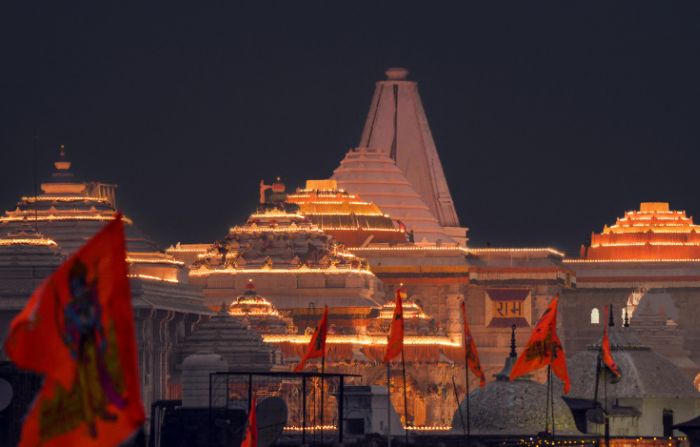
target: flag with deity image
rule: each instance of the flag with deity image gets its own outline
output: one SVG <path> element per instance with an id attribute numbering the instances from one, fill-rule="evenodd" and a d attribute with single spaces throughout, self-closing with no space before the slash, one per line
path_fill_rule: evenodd
<path id="1" fill-rule="evenodd" d="M 144 411 L 140 395 L 133 316 L 125 256 L 126 252 L 122 218 L 119 214 L 62 265 L 33 293 L 25 307 L 12 321 L 4 350 L 16 366 L 44 375 L 43 385 L 24 421 L 20 443 L 22 447 L 47 446 L 111 446 L 120 444 L 140 428 L 144 420 Z"/>
<path id="2" fill-rule="evenodd" d="M 568 393 L 571 386 L 568 373 L 564 349 L 556 331 L 558 296 L 554 296 L 532 332 L 525 349 L 518 358 L 511 371 L 510 380 L 513 380 L 530 372 L 547 366 L 551 366 L 551 370 L 564 384 L 564 394 Z"/>

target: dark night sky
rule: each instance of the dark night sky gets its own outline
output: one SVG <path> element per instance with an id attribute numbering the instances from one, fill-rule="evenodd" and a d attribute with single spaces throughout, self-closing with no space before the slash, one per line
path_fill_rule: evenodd
<path id="1" fill-rule="evenodd" d="M 119 206 L 163 246 L 177 241 L 202 242 L 218 238 L 255 208 L 259 178 L 281 175 L 291 187 L 305 179 L 329 177 L 347 149 L 357 144 L 375 82 L 389 66 L 407 66 L 418 83 L 460 218 L 475 245 L 552 245 L 572 251 L 592 229 L 596 231 L 642 201 L 666 200 L 700 218 L 697 196 L 700 132 L 700 2 L 483 2 L 452 8 L 445 2 L 400 3 L 314 2 L 190 2 L 178 6 L 173 2 L 91 2 L 14 2 L 0 10 L 0 209 L 12 208 L 20 195 L 32 194 L 32 136 L 36 128 L 39 136 L 37 168 L 40 180 L 48 174 L 59 144 L 64 143 L 78 173 L 87 179 L 119 183 Z"/>

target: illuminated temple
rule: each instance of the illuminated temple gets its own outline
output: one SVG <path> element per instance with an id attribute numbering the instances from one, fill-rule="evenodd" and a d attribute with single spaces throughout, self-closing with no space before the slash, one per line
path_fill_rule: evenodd
<path id="1" fill-rule="evenodd" d="M 602 330 L 604 305 L 613 304 L 616 320 L 630 323 L 621 338 L 638 340 L 632 345 L 619 342 L 621 350 L 643 349 L 643 354 L 625 352 L 624 364 L 633 369 L 637 358 L 654 358 L 655 365 L 673 365 L 673 378 L 683 377 L 700 389 L 700 307 L 695 304 L 700 293 L 700 236 L 692 218 L 664 203 L 644 203 L 593 234 L 575 259 L 552 247 L 472 247 L 457 215 L 417 87 L 405 69 L 389 69 L 386 78 L 377 83 L 359 145 L 339 156 L 338 168 L 289 191 L 281 180 L 260 183 L 258 205 L 243 222 L 225 222 L 219 240 L 191 244 L 177 243 L 162 251 L 125 216 L 129 270 L 135 313 L 145 406 L 162 399 L 182 399 L 184 360 L 215 356 L 231 370 L 290 371 L 300 359 L 325 306 L 329 307 L 326 371 L 358 374 L 347 383 L 385 386 L 386 370 L 382 362 L 397 287 L 407 292 L 404 310 L 408 414 L 404 416 L 400 362 L 393 364 L 392 400 L 404 424 L 418 431 L 454 431 L 458 408 L 466 390 L 460 304 L 466 302 L 469 322 L 489 385 L 481 391 L 473 374 L 469 384 L 476 408 L 482 409 L 475 432 L 505 434 L 514 427 L 507 419 L 520 420 L 519 435 L 536 429 L 542 422 L 520 412 L 540 404 L 545 370 L 517 384 L 504 381 L 504 361 L 525 346 L 532 328 L 554 295 L 560 295 L 560 333 L 568 355 L 581 364 L 587 362 Z M 36 196 L 25 196 L 0 218 L 0 320 L 6 326 L 41 280 L 116 214 L 116 185 L 79 180 L 62 149 L 53 174 Z M 628 392 L 624 399 L 648 420 L 661 418 L 659 411 L 674 410 L 646 404 L 650 393 Z M 693 390 L 679 384 L 686 398 L 675 414 L 691 415 Z M 559 420 L 566 432 L 577 433 L 582 429 L 565 414 Z M 577 389 L 588 392 L 590 377 L 577 373 Z M 624 426 L 632 426 L 628 415 L 619 416 Z M 626 385 L 650 382 L 634 377 Z M 662 428 L 655 428 L 647 433 L 662 434 Z M 314 359 L 308 369 L 321 366 Z"/>

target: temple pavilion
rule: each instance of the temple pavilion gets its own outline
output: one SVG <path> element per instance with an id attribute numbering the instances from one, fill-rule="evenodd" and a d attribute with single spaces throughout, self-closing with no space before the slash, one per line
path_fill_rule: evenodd
<path id="1" fill-rule="evenodd" d="M 51 177 L 40 185 L 41 194 L 21 197 L 18 203 L 0 217 L 0 287 L 0 320 L 7 326 L 16 313 L 20 311 L 33 291 L 64 259 L 75 251 L 116 215 L 116 185 L 99 182 L 81 180 L 74 172 L 62 145 Z M 193 330 L 193 325 L 212 312 L 203 305 L 202 297 L 197 287 L 188 284 L 188 270 L 184 263 L 163 252 L 125 216 L 124 220 L 127 242 L 126 260 L 128 264 L 134 310 L 140 371 L 142 375 L 142 396 L 147 409 L 154 400 L 179 397 L 178 374 L 176 368 L 178 343 Z"/>
<path id="2" fill-rule="evenodd" d="M 700 228 L 683 210 L 673 210 L 667 202 L 642 202 L 637 210 L 628 211 L 613 224 L 604 226 L 602 232 L 592 234 L 590 243 L 581 248 L 580 258 L 564 259 L 564 264 L 575 272 L 577 288 L 565 291 L 562 302 L 562 315 L 565 339 L 571 353 L 584 350 L 600 336 L 600 327 L 604 306 L 611 304 L 618 316 L 630 318 L 630 327 L 644 344 L 651 347 L 670 361 L 697 384 L 700 380 L 700 347 L 697 342 L 700 337 L 700 312 L 695 299 L 700 293 Z"/>

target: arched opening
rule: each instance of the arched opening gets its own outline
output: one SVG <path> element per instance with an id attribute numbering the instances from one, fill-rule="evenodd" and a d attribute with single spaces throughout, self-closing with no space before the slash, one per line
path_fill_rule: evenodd
<path id="1" fill-rule="evenodd" d="M 592 308 L 590 316 L 590 320 L 591 324 L 600 324 L 600 313 L 598 309 L 599 308 Z"/>

